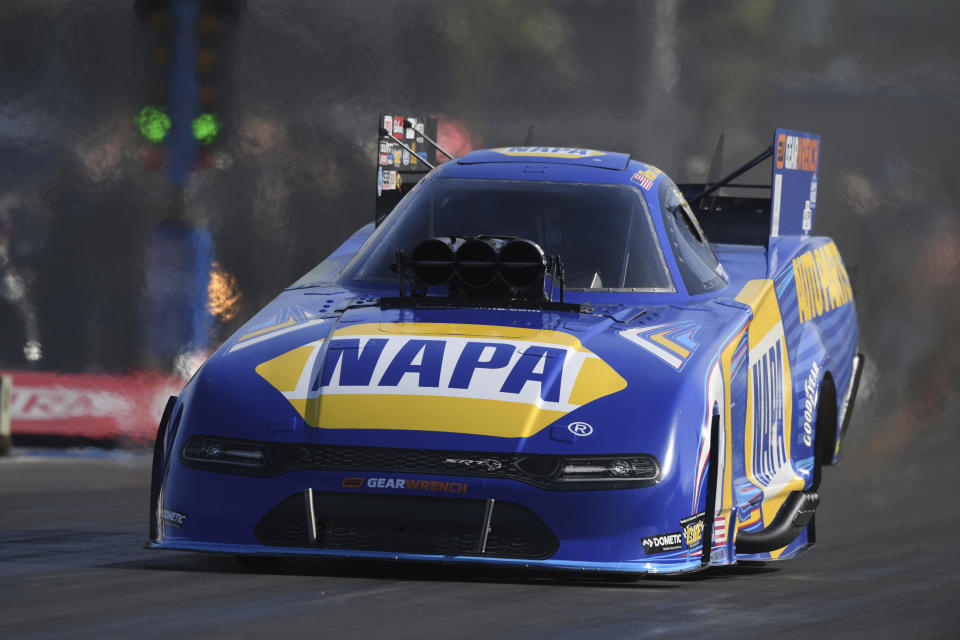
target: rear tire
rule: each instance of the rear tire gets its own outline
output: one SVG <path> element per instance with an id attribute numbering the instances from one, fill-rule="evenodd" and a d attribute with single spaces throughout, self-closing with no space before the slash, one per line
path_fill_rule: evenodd
<path id="1" fill-rule="evenodd" d="M 813 480 L 810 488 L 815 491 L 819 488 L 822 477 L 822 467 L 832 463 L 837 431 L 836 414 L 836 393 L 832 378 L 828 373 L 822 381 L 816 409 L 816 416 L 814 440 L 814 457 Z"/>

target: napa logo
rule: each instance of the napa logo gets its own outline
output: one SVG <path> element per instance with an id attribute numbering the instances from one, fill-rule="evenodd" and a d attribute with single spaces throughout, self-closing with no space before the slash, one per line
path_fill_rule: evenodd
<path id="1" fill-rule="evenodd" d="M 586 149 L 568 148 L 540 147 L 508 147 L 506 148 L 496 148 L 491 151 L 509 156 L 527 156 L 540 157 L 563 158 L 571 159 L 606 155 L 600 151 Z"/>
<path id="2" fill-rule="evenodd" d="M 439 431 L 514 438 L 531 436 L 577 408 L 627 387 L 627 383 L 616 371 L 572 336 L 561 332 L 480 325 L 433 323 L 397 323 L 381 325 L 364 324 L 337 330 L 328 338 L 311 342 L 258 365 L 255 371 L 289 400 L 309 426 L 327 429 L 385 429 Z"/>

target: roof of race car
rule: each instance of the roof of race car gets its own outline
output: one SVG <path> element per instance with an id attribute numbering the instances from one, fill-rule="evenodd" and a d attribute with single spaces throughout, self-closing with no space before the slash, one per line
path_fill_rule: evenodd
<path id="1" fill-rule="evenodd" d="M 492 149 L 476 150 L 438 167 L 438 176 L 450 178 L 471 178 L 517 180 L 540 180 L 562 182 L 579 182 L 640 185 L 646 190 L 650 189 L 661 173 L 659 169 L 631 159 L 629 154 L 586 149 L 553 147 L 503 147 Z"/>
<path id="2" fill-rule="evenodd" d="M 520 163 L 528 163 L 532 161 L 550 164 L 564 164 L 616 170 L 624 170 L 630 159 L 628 154 L 573 148 L 545 147 L 503 147 L 494 149 L 474 151 L 458 159 L 459 164 L 501 163 L 505 162 Z"/>

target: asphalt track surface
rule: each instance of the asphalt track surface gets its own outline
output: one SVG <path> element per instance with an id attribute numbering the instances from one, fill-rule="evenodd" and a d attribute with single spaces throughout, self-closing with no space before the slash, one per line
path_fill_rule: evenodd
<path id="1" fill-rule="evenodd" d="M 956 506 L 930 510 L 931 501 L 911 499 L 909 490 L 877 497 L 862 460 L 825 471 L 822 505 L 817 516 L 819 544 L 804 556 L 791 562 L 711 570 L 680 578 L 647 578 L 634 583 L 611 583 L 592 576 L 386 563 L 296 560 L 265 572 L 241 568 L 232 557 L 145 550 L 149 460 L 146 455 L 122 454 L 71 457 L 32 454 L 0 460 L 0 638 L 180 638 L 295 637 L 344 638 L 580 638 L 709 637 L 957 637 L 960 629 L 960 567 L 954 542 L 960 523 Z"/>

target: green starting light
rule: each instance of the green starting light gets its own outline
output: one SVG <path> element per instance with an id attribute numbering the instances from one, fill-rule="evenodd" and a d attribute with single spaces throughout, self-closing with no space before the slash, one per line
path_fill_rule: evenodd
<path id="1" fill-rule="evenodd" d="M 141 134 L 149 141 L 155 143 L 159 143 L 163 141 L 167 135 L 171 127 L 171 119 L 162 109 L 152 106 L 148 106 L 143 108 L 135 120 Z"/>
<path id="2" fill-rule="evenodd" d="M 209 144 L 213 142 L 219 132 L 221 124 L 216 115 L 209 113 L 204 113 L 195 118 L 192 123 L 192 129 L 194 137 L 202 144 Z"/>

